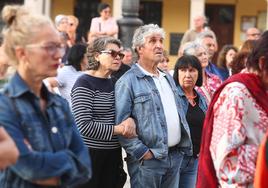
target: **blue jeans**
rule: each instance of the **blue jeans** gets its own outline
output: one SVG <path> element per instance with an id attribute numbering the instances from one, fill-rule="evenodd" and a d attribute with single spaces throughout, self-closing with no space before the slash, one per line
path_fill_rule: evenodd
<path id="1" fill-rule="evenodd" d="M 173 151 L 169 153 L 167 157 L 162 159 L 158 159 L 154 158 L 149 160 L 138 161 L 134 159 L 129 155 L 126 160 L 130 177 L 131 188 L 146 188 L 144 187 L 153 188 L 178 188 L 179 182 L 179 170 L 183 159 L 183 155 L 178 151 Z"/>
<path id="2" fill-rule="evenodd" d="M 184 155 L 182 163 L 180 169 L 179 188 L 195 188 L 196 182 L 197 173 L 198 165 L 198 158 L 192 157 L 193 156 L 188 156 Z"/>

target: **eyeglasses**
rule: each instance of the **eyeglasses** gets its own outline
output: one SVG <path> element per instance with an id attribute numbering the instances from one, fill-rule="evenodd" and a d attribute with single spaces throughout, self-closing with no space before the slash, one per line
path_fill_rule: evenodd
<path id="1" fill-rule="evenodd" d="M 46 44 L 30 44 L 25 46 L 28 48 L 41 48 L 45 50 L 50 56 L 55 56 L 58 51 L 62 57 L 63 54 L 64 56 L 65 50 L 66 50 L 64 45 L 60 43 L 50 43 Z"/>
<path id="2" fill-rule="evenodd" d="M 251 33 L 253 34 L 248 34 L 251 36 L 260 36 L 260 33 Z"/>
<path id="3" fill-rule="evenodd" d="M 114 58 L 116 58 L 118 55 L 121 61 L 123 59 L 125 55 L 122 53 L 120 52 L 122 51 L 108 50 L 102 50 L 104 51 L 100 51 L 100 53 L 105 53 L 109 54 Z"/>

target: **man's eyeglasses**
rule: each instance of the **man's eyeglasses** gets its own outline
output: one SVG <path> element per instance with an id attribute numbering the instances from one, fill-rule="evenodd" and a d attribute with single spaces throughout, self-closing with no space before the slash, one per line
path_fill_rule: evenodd
<path id="1" fill-rule="evenodd" d="M 55 56 L 56 53 L 59 52 L 61 56 L 64 55 L 65 51 L 66 50 L 64 45 L 60 43 L 50 43 L 46 44 L 30 44 L 25 46 L 28 48 L 41 48 L 45 50 L 50 56 Z"/>
<path id="2" fill-rule="evenodd" d="M 250 34 L 247 35 L 254 36 L 260 36 L 260 33 L 252 33 Z"/>
<path id="3" fill-rule="evenodd" d="M 100 51 L 100 53 L 105 53 L 109 54 L 114 58 L 116 58 L 118 55 L 121 61 L 123 59 L 125 55 L 122 53 L 120 52 L 122 51 L 108 50 L 102 50 L 104 51 Z"/>

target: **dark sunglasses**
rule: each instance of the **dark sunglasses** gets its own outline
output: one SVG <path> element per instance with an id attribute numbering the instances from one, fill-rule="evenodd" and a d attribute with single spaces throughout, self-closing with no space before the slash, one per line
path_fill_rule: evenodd
<path id="1" fill-rule="evenodd" d="M 125 55 L 122 53 L 120 52 L 122 51 L 108 50 L 102 50 L 104 51 L 100 51 L 100 53 L 105 53 L 109 54 L 114 58 L 116 58 L 118 55 L 121 61 L 123 59 Z"/>

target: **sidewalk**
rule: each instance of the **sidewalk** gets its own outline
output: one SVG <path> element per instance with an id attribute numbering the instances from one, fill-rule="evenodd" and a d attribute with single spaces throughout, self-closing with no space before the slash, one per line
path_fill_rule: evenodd
<path id="1" fill-rule="evenodd" d="M 124 186 L 124 188 L 130 188 L 130 182 L 129 175 L 127 175 L 127 180 Z M 123 159 L 126 157 L 126 154 L 124 149 L 122 149 L 122 155 Z M 128 170 L 127 172 L 127 166 L 125 161 L 123 160 L 124 162 L 124 169 L 127 174 Z"/>

